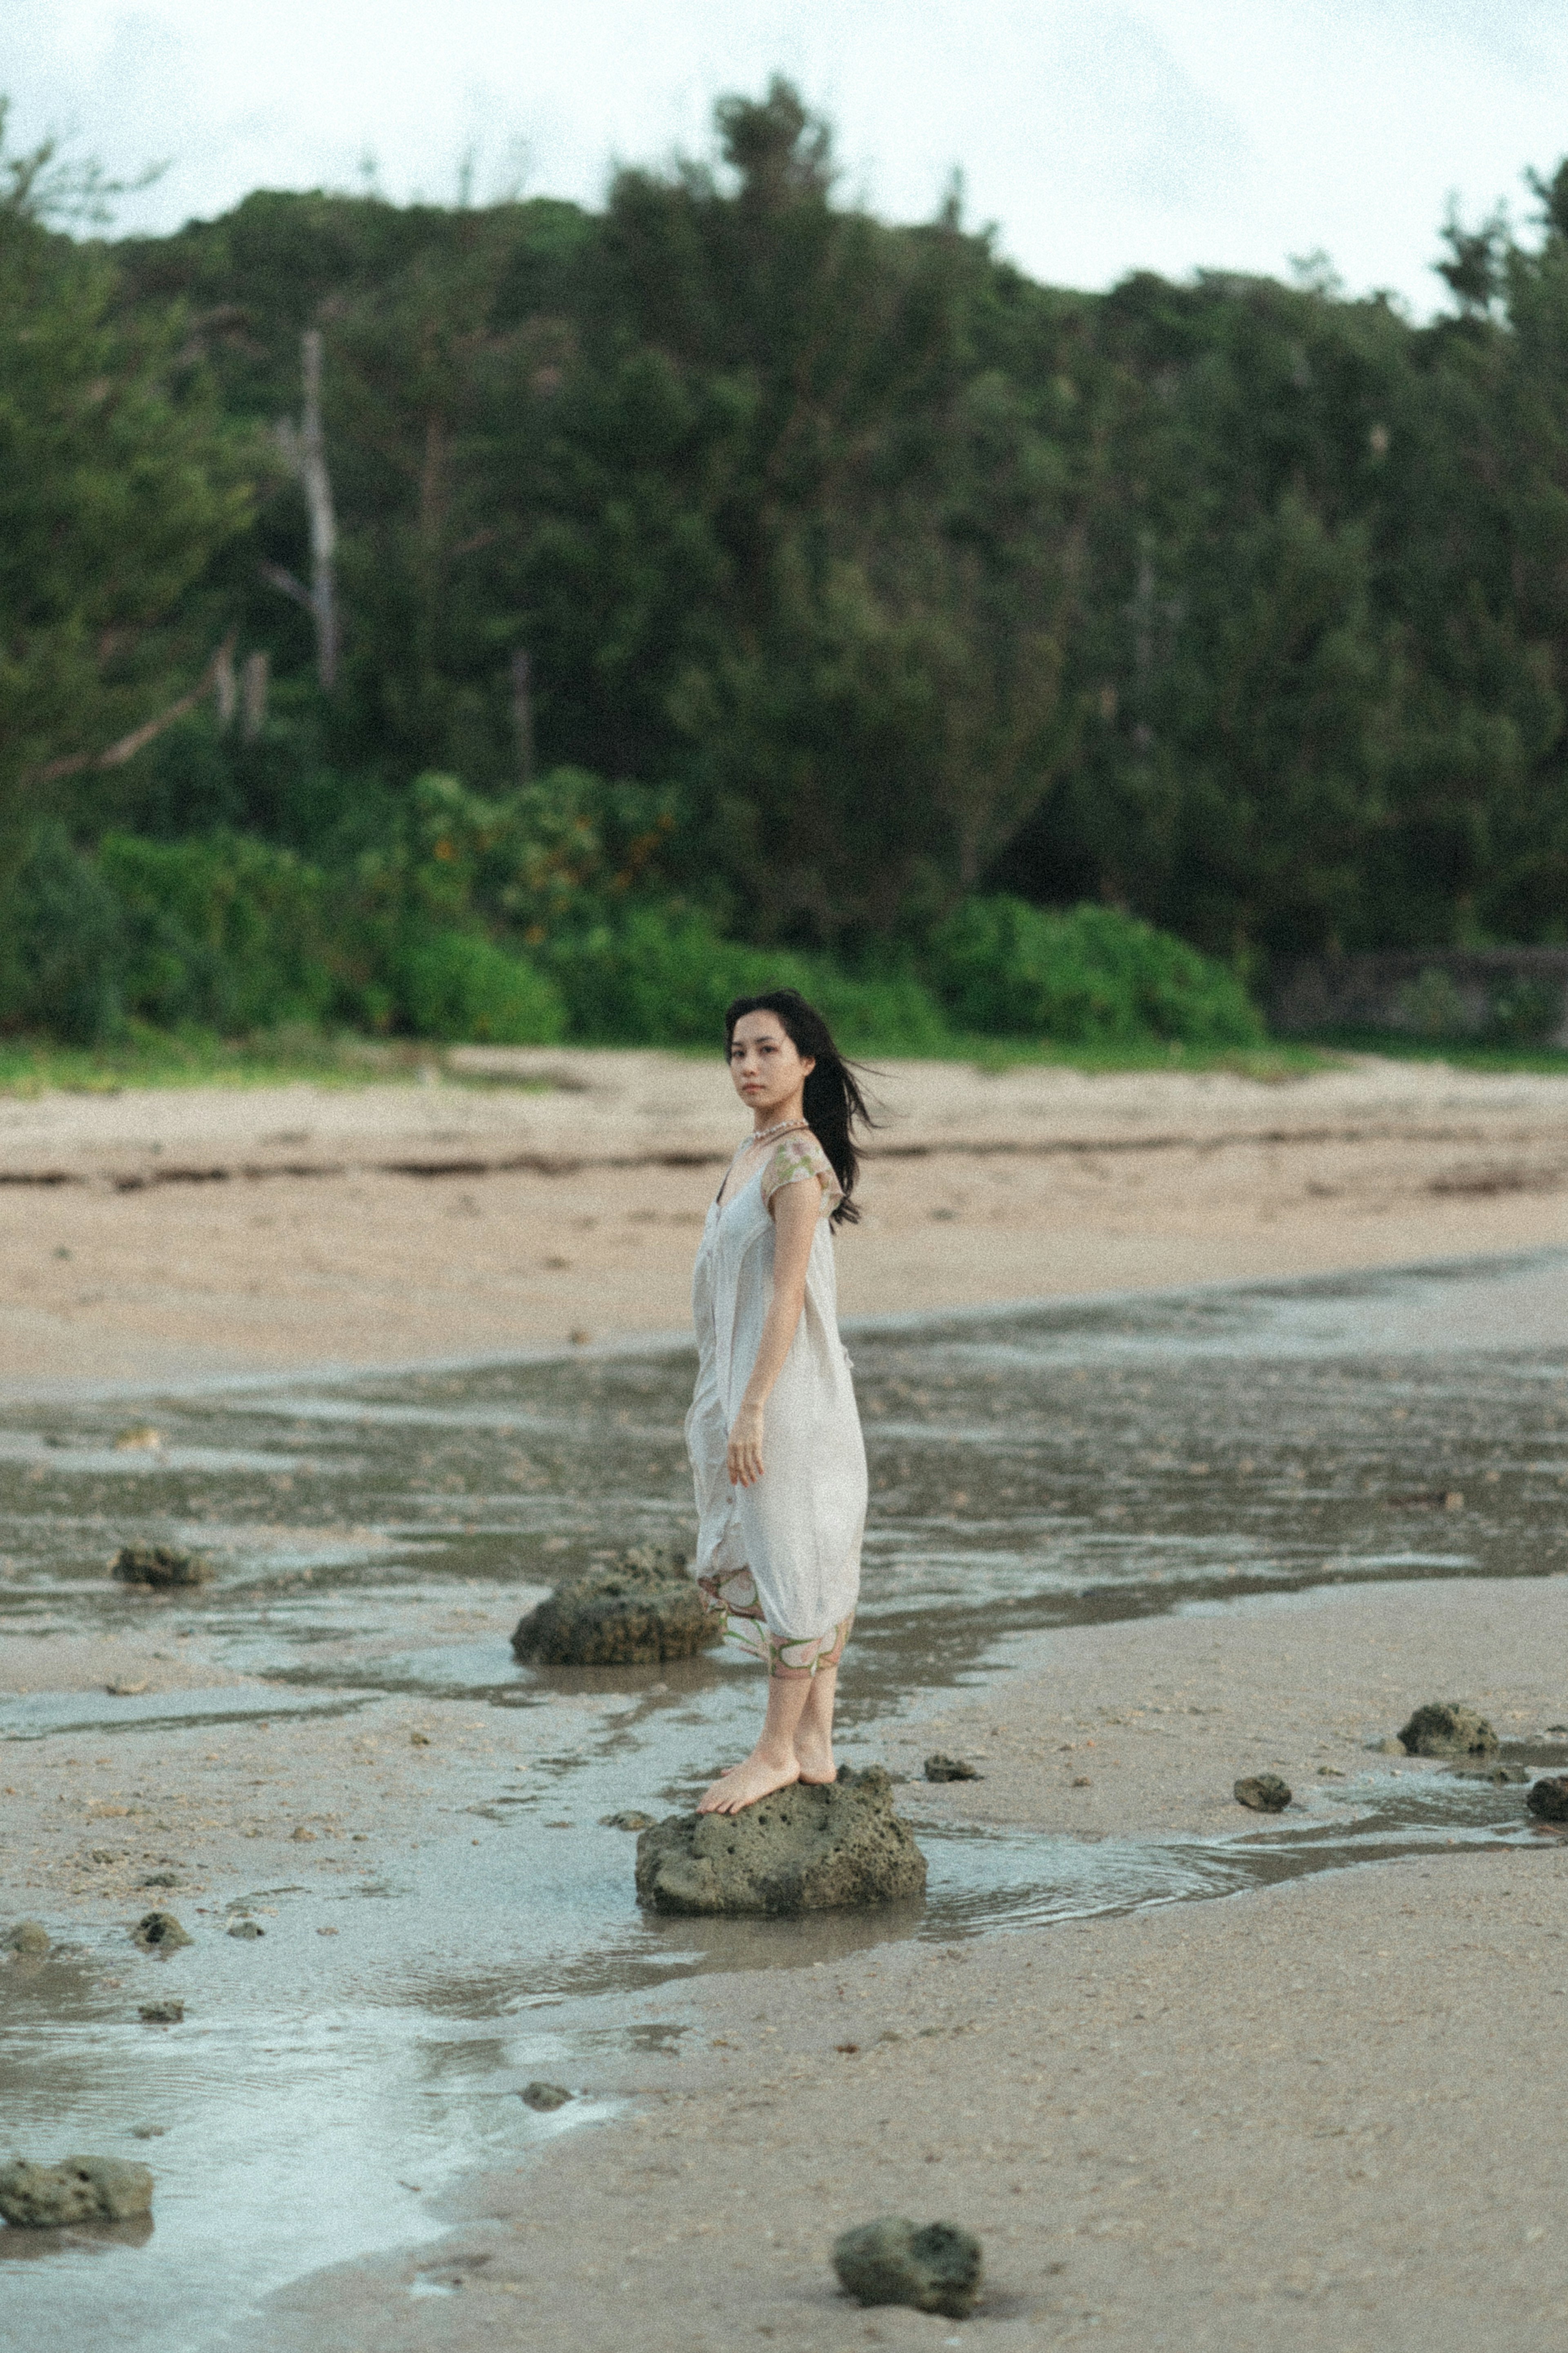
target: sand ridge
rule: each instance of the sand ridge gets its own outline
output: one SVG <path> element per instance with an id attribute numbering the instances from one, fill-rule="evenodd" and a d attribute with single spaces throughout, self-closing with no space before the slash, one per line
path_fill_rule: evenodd
<path id="1" fill-rule="evenodd" d="M 25 1395 L 42 1382 L 152 1383 L 188 1375 L 444 1360 L 686 1328 L 691 1260 L 706 1204 L 744 1124 L 721 1068 L 651 1053 L 506 1054 L 472 1049 L 427 1085 L 174 1091 L 0 1100 L 0 1382 Z M 878 1081 L 888 1119 L 866 1160 L 862 1224 L 839 1237 L 841 1306 L 848 1317 L 1260 1276 L 1285 1276 L 1568 1243 L 1568 1079 L 1484 1074 L 1365 1060 L 1285 1082 L 1163 1071 L 1095 1076 L 1050 1068 L 988 1074 L 949 1063 L 888 1063 Z"/>

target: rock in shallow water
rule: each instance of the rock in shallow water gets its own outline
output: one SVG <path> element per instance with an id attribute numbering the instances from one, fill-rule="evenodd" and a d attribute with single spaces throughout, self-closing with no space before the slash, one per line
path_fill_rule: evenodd
<path id="1" fill-rule="evenodd" d="M 51 1940 L 43 1924 L 34 1919 L 24 1919 L 16 1924 L 6 1936 L 5 1942 L 8 1947 L 20 1957 L 37 1957 L 47 1954 L 51 1948 Z"/>
<path id="2" fill-rule="evenodd" d="M 612 1827 L 629 1831 L 639 1831 L 652 1826 L 655 1818 L 639 1810 L 626 1809 L 600 1818 L 600 1826 Z"/>
<path id="3" fill-rule="evenodd" d="M 574 2095 L 565 2087 L 537 2079 L 521 2088 L 519 2096 L 530 2108 L 542 2113 L 552 2112 L 571 2102 Z"/>
<path id="4" fill-rule="evenodd" d="M 131 2220 L 148 2213 L 151 2207 L 153 2185 L 152 2173 L 143 2166 L 121 2160 L 77 2155 L 51 2167 L 19 2158 L 0 2168 L 0 2215 L 14 2228 L 58 2228 L 86 2221 Z"/>
<path id="5" fill-rule="evenodd" d="M 121 1547 L 110 1563 L 112 1575 L 121 1581 L 154 1589 L 197 1587 L 210 1580 L 215 1573 L 210 1560 L 205 1556 L 169 1545 L 131 1545 Z"/>
<path id="6" fill-rule="evenodd" d="M 1462 1703 L 1430 1703 L 1416 1710 L 1397 1736 L 1408 1754 L 1429 1757 L 1489 1756 L 1498 1753 L 1500 1742 L 1490 1723 Z"/>
<path id="7" fill-rule="evenodd" d="M 983 2263 L 981 2242 L 973 2233 L 954 2224 L 937 2222 L 921 2227 L 900 2217 L 889 2217 L 846 2231 L 834 2242 L 833 2263 L 842 2287 L 863 2306 L 900 2305 L 961 2320 L 971 2313 L 981 2284 Z"/>
<path id="8" fill-rule="evenodd" d="M 563 1582 L 550 1598 L 521 1620 L 511 1640 L 515 1654 L 524 1662 L 551 1665 L 650 1664 L 690 1656 L 721 1637 L 721 1613 L 707 1610 L 681 1555 L 658 1546 L 626 1552 L 616 1562 L 595 1566 Z"/>
<path id="9" fill-rule="evenodd" d="M 1526 1802 L 1528 1810 L 1540 1820 L 1568 1823 L 1568 1777 L 1547 1777 L 1537 1779 L 1530 1788 Z"/>
<path id="10" fill-rule="evenodd" d="M 1276 1812 L 1285 1810 L 1292 1801 L 1292 1793 L 1289 1786 L 1278 1776 L 1267 1774 L 1238 1779 L 1234 1786 L 1234 1796 L 1239 1804 L 1255 1810 Z"/>
<path id="11" fill-rule="evenodd" d="M 138 2008 L 139 2021 L 149 2024 L 162 2025 L 184 2022 L 185 2012 L 184 2000 L 169 2000 L 142 2004 Z"/>
<path id="12" fill-rule="evenodd" d="M 155 1910 L 142 1916 L 132 1932 L 134 1942 L 147 1950 L 166 1953 L 190 1944 L 194 1941 L 174 1915 L 166 1911 Z"/>
<path id="13" fill-rule="evenodd" d="M 924 1894 L 928 1866 L 908 1826 L 893 1810 L 889 1778 L 880 1767 L 856 1773 L 844 1767 L 835 1784 L 824 1787 L 796 1783 L 736 1815 L 671 1816 L 643 1831 L 637 1844 L 636 1879 L 638 1902 L 659 1912 L 688 1915 L 786 1915 L 818 1909 L 876 1906 Z"/>
<path id="14" fill-rule="evenodd" d="M 924 1778 L 928 1782 L 938 1783 L 974 1780 L 984 1778 L 975 1767 L 964 1760 L 939 1751 L 926 1757 L 923 1769 Z"/>

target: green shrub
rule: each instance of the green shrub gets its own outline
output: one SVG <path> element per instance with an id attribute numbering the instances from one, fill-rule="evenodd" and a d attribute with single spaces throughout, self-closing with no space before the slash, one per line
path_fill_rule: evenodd
<path id="1" fill-rule="evenodd" d="M 735 997 L 788 984 L 808 990 L 811 977 L 805 959 L 786 952 L 766 951 L 721 939 L 705 918 L 693 912 L 647 905 L 630 908 L 615 924 L 605 923 L 551 945 L 548 963 L 565 997 L 573 1037 L 590 1042 L 658 1045 L 722 1042 L 724 1009 Z"/>
<path id="2" fill-rule="evenodd" d="M 938 993 L 961 1028 L 1003 1036 L 1037 1036 L 1076 1044 L 1134 1043 L 1152 1035 L 1203 1048 L 1258 1045 L 1265 1036 L 1260 1018 L 1234 974 L 1170 934 L 1109 907 L 1086 903 L 1066 913 L 1041 910 L 1009 896 L 968 899 L 938 928 L 930 944 L 930 974 Z"/>
<path id="3" fill-rule="evenodd" d="M 402 1026 L 421 1038 L 505 1044 L 550 1044 L 559 1041 L 565 1030 L 566 1008 L 560 989 L 546 973 L 479 934 L 448 931 L 415 938 L 401 948 L 395 960 L 394 981 Z"/>
<path id="4" fill-rule="evenodd" d="M 125 1010 L 164 1028 L 194 1023 L 230 1035 L 302 1022 L 313 1025 L 351 1008 L 352 979 L 344 952 L 342 923 L 324 876 L 289 852 L 246 837 L 223 833 L 182 842 L 161 843 L 129 835 L 107 835 L 99 849 L 98 871 L 124 911 L 130 941 L 122 987 Z"/>
<path id="5" fill-rule="evenodd" d="M 941 1010 L 924 985 L 910 976 L 855 979 L 820 959 L 785 949 L 768 949 L 721 938 L 707 918 L 694 911 L 645 904 L 550 947 L 549 963 L 565 996 L 573 1037 L 590 1042 L 657 1045 L 716 1044 L 722 1040 L 725 1008 L 737 997 L 795 986 L 823 1011 L 840 1043 L 850 1052 L 921 1053 L 940 1050 L 951 1037 Z"/>
<path id="6" fill-rule="evenodd" d="M 919 980 L 910 976 L 861 979 L 849 976 L 815 960 L 804 991 L 826 1018 L 839 1046 L 850 1054 L 935 1055 L 952 1048 L 953 1035 L 942 1009 L 929 989 Z"/>
<path id="7" fill-rule="evenodd" d="M 125 910 L 91 860 L 74 849 L 60 828 L 44 830 L 0 900 L 0 1027 L 49 1033 L 69 1045 L 98 1045 L 115 1036 L 125 1025 L 124 987 L 131 943 Z"/>

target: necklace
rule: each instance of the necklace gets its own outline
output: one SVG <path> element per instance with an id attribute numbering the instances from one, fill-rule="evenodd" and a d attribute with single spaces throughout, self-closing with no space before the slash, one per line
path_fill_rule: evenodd
<path id="1" fill-rule="evenodd" d="M 779 1134 L 795 1130 L 805 1128 L 808 1124 L 803 1118 L 784 1121 L 762 1131 L 755 1131 L 737 1147 L 737 1156 L 742 1151 Z"/>

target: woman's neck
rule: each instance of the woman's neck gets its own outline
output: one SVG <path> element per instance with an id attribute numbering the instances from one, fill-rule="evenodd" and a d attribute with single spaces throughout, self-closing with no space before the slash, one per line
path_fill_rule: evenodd
<path id="1" fill-rule="evenodd" d="M 757 1110 L 754 1113 L 752 1141 L 785 1128 L 805 1124 L 802 1100 L 797 1099 L 792 1105 L 776 1106 L 771 1111 Z"/>

